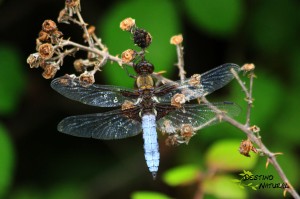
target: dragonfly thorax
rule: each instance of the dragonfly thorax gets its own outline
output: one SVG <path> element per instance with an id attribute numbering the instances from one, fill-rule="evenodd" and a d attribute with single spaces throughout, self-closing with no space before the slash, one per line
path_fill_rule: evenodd
<path id="1" fill-rule="evenodd" d="M 153 78 L 149 75 L 142 75 L 138 76 L 136 80 L 136 84 L 137 88 L 141 90 L 148 89 L 152 89 L 154 85 L 154 83 Z"/>

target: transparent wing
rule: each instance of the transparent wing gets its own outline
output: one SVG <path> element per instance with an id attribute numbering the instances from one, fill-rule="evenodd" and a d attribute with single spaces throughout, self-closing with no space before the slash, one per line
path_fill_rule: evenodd
<path id="1" fill-rule="evenodd" d="M 68 98 L 89 105 L 101 107 L 114 107 L 122 105 L 125 100 L 131 100 L 136 97 L 137 97 L 133 90 L 117 86 L 103 85 L 98 85 L 94 84 L 89 86 L 85 86 L 80 83 L 78 79 L 67 75 L 62 77 L 54 79 L 51 83 L 51 87 L 59 93 Z"/>
<path id="2" fill-rule="evenodd" d="M 158 128 L 163 132 L 173 133 L 178 130 L 180 130 L 183 124 L 190 124 L 194 129 L 198 130 L 216 123 L 220 122 L 220 120 L 217 116 L 215 112 L 205 104 L 185 104 L 183 108 L 175 110 L 170 112 L 164 117 L 158 120 L 157 123 Z M 237 116 L 241 110 L 239 106 L 231 102 L 218 102 L 216 103 L 212 103 L 214 106 L 223 111 L 230 116 Z M 163 111 L 163 108 L 158 108 L 157 110 L 158 112 Z"/>
<path id="3" fill-rule="evenodd" d="M 191 78 L 185 79 L 182 83 L 180 80 L 172 83 L 168 83 L 156 89 L 156 94 L 157 92 L 158 99 L 161 103 L 165 103 L 170 102 L 171 98 L 177 93 L 181 93 L 184 94 L 187 100 L 192 100 L 204 96 L 208 95 L 216 90 L 221 88 L 231 81 L 234 77 L 230 70 L 232 67 L 236 72 L 240 72 L 240 68 L 237 64 L 227 63 L 215 68 L 200 75 L 200 84 L 193 86 L 191 83 Z"/>
<path id="4" fill-rule="evenodd" d="M 79 137 L 85 137 L 99 139 L 107 140 L 114 139 L 120 139 L 129 137 L 134 136 L 138 134 L 142 131 L 141 123 L 135 120 L 130 119 L 123 114 L 125 113 L 120 110 L 116 110 L 108 112 L 84 115 L 72 116 L 66 118 L 61 121 L 58 125 L 58 131 L 67 134 Z M 136 110 L 136 114 L 138 114 L 138 110 Z"/>

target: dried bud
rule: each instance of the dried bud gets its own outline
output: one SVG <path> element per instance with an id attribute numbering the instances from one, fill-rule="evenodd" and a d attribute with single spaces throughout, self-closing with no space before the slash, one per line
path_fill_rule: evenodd
<path id="1" fill-rule="evenodd" d="M 84 64 L 82 59 L 79 59 L 75 60 L 73 64 L 76 71 L 78 72 L 82 72 L 86 69 L 85 64 Z"/>
<path id="2" fill-rule="evenodd" d="M 65 3 L 66 7 L 73 8 L 79 7 L 80 5 L 80 0 L 66 0 Z"/>
<path id="3" fill-rule="evenodd" d="M 193 75 L 192 75 L 188 83 L 189 83 L 190 86 L 199 86 L 200 84 L 201 75 L 199 74 L 195 74 Z"/>
<path id="4" fill-rule="evenodd" d="M 69 24 L 69 20 L 68 22 L 69 19 L 69 15 L 67 9 L 65 9 L 65 8 L 61 10 L 57 19 L 58 22 L 60 23 L 64 23 Z"/>
<path id="5" fill-rule="evenodd" d="M 178 93 L 174 95 L 171 99 L 171 105 L 176 107 L 179 108 L 180 108 L 182 103 L 183 104 L 186 102 L 185 97 L 185 95 L 183 94 Z"/>
<path id="6" fill-rule="evenodd" d="M 38 49 L 39 54 L 41 58 L 45 60 L 49 59 L 53 56 L 54 52 L 54 50 L 53 46 L 49 43 L 44 43 L 46 44 L 41 44 Z"/>
<path id="7" fill-rule="evenodd" d="M 243 140 L 240 145 L 239 150 L 239 152 L 243 155 L 247 157 L 250 157 L 250 153 L 249 155 L 250 150 L 251 150 L 256 153 L 258 153 L 257 149 L 253 146 L 252 142 L 248 139 L 247 140 Z"/>
<path id="8" fill-rule="evenodd" d="M 57 27 L 55 22 L 51 20 L 45 20 L 42 25 L 42 30 L 48 33 L 51 33 L 55 31 L 56 29 L 57 31 Z"/>
<path id="9" fill-rule="evenodd" d="M 39 32 L 39 35 L 38 40 L 42 42 L 46 42 L 49 41 L 50 35 L 46 32 L 42 30 Z"/>
<path id="10" fill-rule="evenodd" d="M 138 29 L 133 32 L 133 37 L 134 43 L 138 46 L 142 48 L 146 48 L 147 47 L 151 44 L 152 40 L 152 35 L 151 37 L 150 33 L 143 29 Z"/>
<path id="11" fill-rule="evenodd" d="M 30 66 L 30 68 L 38 68 L 40 63 L 40 58 L 38 53 L 33 53 L 35 54 L 30 54 L 28 58 L 27 57 L 27 62 Z"/>
<path id="12" fill-rule="evenodd" d="M 131 62 L 135 57 L 136 55 L 136 51 L 132 50 L 133 49 L 129 49 L 125 51 L 124 51 L 121 56 L 122 62 L 127 63 Z"/>
<path id="13" fill-rule="evenodd" d="M 125 110 L 130 109 L 134 107 L 134 103 L 130 101 L 126 100 L 125 100 L 121 107 L 121 110 Z"/>
<path id="14" fill-rule="evenodd" d="M 94 75 L 94 74 L 88 71 L 86 71 L 79 76 L 79 80 L 82 86 L 86 87 L 91 85 L 95 82 Z"/>
<path id="15" fill-rule="evenodd" d="M 46 65 L 42 68 L 44 68 L 44 73 L 43 71 L 42 75 L 45 79 L 49 79 L 53 78 L 58 70 L 59 69 L 57 65 L 53 64 L 50 64 Z"/>
<path id="16" fill-rule="evenodd" d="M 172 36 L 170 40 L 170 43 L 174 45 L 178 45 L 182 43 L 183 42 L 183 38 L 182 34 L 177 35 L 173 36 Z"/>
<path id="17" fill-rule="evenodd" d="M 135 20 L 131 18 L 128 18 L 124 19 L 122 22 L 121 20 L 120 27 L 123 31 L 130 31 L 135 25 Z"/>
<path id="18" fill-rule="evenodd" d="M 246 63 L 248 64 L 244 64 L 241 68 L 241 70 L 247 71 L 247 72 L 255 69 L 255 65 L 252 63 Z"/>

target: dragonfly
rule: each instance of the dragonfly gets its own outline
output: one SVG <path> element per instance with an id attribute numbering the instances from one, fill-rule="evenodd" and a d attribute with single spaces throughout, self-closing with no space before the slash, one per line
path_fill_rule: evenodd
<path id="1" fill-rule="evenodd" d="M 154 179 L 157 175 L 160 157 L 157 130 L 167 135 L 172 144 L 187 143 L 190 137 L 193 136 L 195 131 L 219 122 L 217 118 L 217 113 L 206 104 L 192 103 L 188 101 L 203 97 L 221 88 L 231 81 L 234 77 L 231 70 L 238 72 L 242 69 L 237 65 L 232 63 L 223 64 L 200 75 L 194 75 L 190 78 L 183 80 L 168 82 L 160 86 L 155 86 L 153 74 L 154 66 L 146 60 L 143 60 L 134 65 L 134 69 L 137 74 L 135 78 L 135 87 L 131 89 L 119 86 L 109 85 L 99 85 L 97 84 L 87 85 L 74 75 L 67 75 L 54 79 L 51 83 L 51 87 L 63 96 L 90 106 L 103 107 L 118 107 L 112 111 L 65 117 L 58 125 L 58 131 L 67 134 L 79 137 L 100 139 L 105 140 L 121 139 L 139 135 L 142 131 L 144 143 L 144 154 L 147 166 Z M 217 102 L 212 105 L 232 116 L 236 116 L 240 110 L 239 106 L 230 102 Z"/>

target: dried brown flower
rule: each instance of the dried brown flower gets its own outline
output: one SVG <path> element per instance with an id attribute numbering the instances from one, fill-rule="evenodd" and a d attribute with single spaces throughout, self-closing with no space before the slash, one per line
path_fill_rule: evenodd
<path id="1" fill-rule="evenodd" d="M 129 50 L 125 50 L 122 54 L 121 56 L 122 62 L 127 63 L 131 62 L 135 57 L 136 55 L 136 51 L 135 51 L 131 49 L 127 49 Z"/>
<path id="2" fill-rule="evenodd" d="M 52 45 L 53 44 L 47 43 L 43 44 L 42 44 L 38 47 L 38 51 L 41 58 L 45 60 L 49 59 L 53 56 L 54 52 L 54 49 Z"/>
<path id="3" fill-rule="evenodd" d="M 124 19 L 122 22 L 121 20 L 120 27 L 123 31 L 130 31 L 135 25 L 135 20 L 131 18 L 128 18 Z"/>
<path id="4" fill-rule="evenodd" d="M 165 120 L 163 123 L 163 127 L 161 129 L 163 134 L 166 133 L 171 134 L 176 132 L 176 128 L 175 128 L 170 120 Z"/>
<path id="5" fill-rule="evenodd" d="M 75 60 L 73 64 L 76 71 L 79 72 L 83 72 L 85 69 L 86 68 L 84 63 L 82 59 L 79 59 Z"/>
<path id="6" fill-rule="evenodd" d="M 70 8 L 74 8 L 80 6 L 80 0 L 66 0 L 65 3 L 66 6 Z"/>
<path id="7" fill-rule="evenodd" d="M 174 45 L 178 45 L 182 43 L 183 42 L 183 38 L 182 34 L 177 35 L 173 36 L 172 36 L 170 40 L 170 43 Z"/>
<path id="8" fill-rule="evenodd" d="M 51 33 L 55 31 L 56 29 L 57 31 L 57 27 L 55 22 L 51 20 L 45 20 L 42 25 L 42 29 L 44 32 Z"/>
<path id="9" fill-rule="evenodd" d="M 241 70 L 248 71 L 254 70 L 255 69 L 255 65 L 252 63 L 248 63 L 244 64 L 241 68 Z"/>
<path id="10" fill-rule="evenodd" d="M 183 103 L 184 105 L 185 101 L 186 103 L 185 96 L 186 95 L 178 93 L 174 95 L 171 99 L 171 105 L 173 106 L 177 106 L 175 107 L 180 108 Z"/>
<path id="11" fill-rule="evenodd" d="M 252 150 L 253 152 L 258 153 L 257 149 L 253 146 L 252 142 L 248 139 L 247 140 L 243 140 L 240 145 L 239 150 L 239 152 L 243 155 L 247 157 L 251 157 L 250 156 L 249 152 Z"/>
<path id="12" fill-rule="evenodd" d="M 30 68 L 38 68 L 40 63 L 40 60 L 39 53 L 33 53 L 32 55 L 31 53 L 27 59 L 27 62 L 30 66 Z"/>
<path id="13" fill-rule="evenodd" d="M 201 75 L 199 74 L 196 74 L 192 75 L 189 81 L 189 85 L 193 86 L 197 86 L 201 84 L 200 83 Z"/>
<path id="14" fill-rule="evenodd" d="M 189 141 L 191 137 L 195 135 L 194 130 L 191 124 L 183 124 L 181 128 L 181 133 L 180 133 L 181 135 L 184 139 L 186 144 L 188 144 Z"/>
<path id="15" fill-rule="evenodd" d="M 50 35 L 46 32 L 42 30 L 39 32 L 39 35 L 38 40 L 42 42 L 46 42 L 49 41 Z"/>
<path id="16" fill-rule="evenodd" d="M 94 74 L 88 71 L 86 71 L 79 76 L 79 80 L 82 86 L 86 87 L 91 85 L 95 82 L 94 75 Z"/>
<path id="17" fill-rule="evenodd" d="M 43 71 L 42 75 L 45 79 L 49 79 L 53 78 L 58 70 L 59 69 L 57 65 L 53 64 L 50 64 L 46 65 L 42 68 L 44 68 L 44 73 Z"/>

